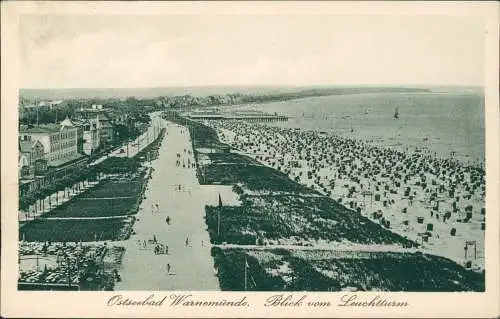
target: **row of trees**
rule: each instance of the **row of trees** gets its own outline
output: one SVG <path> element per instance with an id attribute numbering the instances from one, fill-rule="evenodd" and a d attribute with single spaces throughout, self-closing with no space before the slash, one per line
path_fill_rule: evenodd
<path id="1" fill-rule="evenodd" d="M 46 187 L 29 192 L 25 195 L 19 197 L 19 208 L 24 211 L 29 210 L 30 206 L 34 206 L 35 212 L 42 210 L 45 205 L 45 201 L 48 200 L 50 206 L 52 203 L 52 196 L 50 195 L 56 194 L 55 200 L 57 205 L 59 202 L 59 192 L 64 191 L 63 195 L 61 199 L 69 197 L 71 191 L 80 191 L 81 188 L 89 184 L 89 182 L 97 180 L 103 173 L 95 167 L 87 167 L 85 170 L 68 174 L 63 177 L 56 180 L 51 183 Z"/>
<path id="2" fill-rule="evenodd" d="M 71 118 L 74 115 L 75 111 L 68 106 L 64 106 L 52 109 L 48 107 L 43 106 L 36 108 L 25 109 L 20 112 L 19 121 L 21 125 L 35 124 L 38 123 L 40 124 L 55 123 L 59 122 L 65 119 L 67 116 Z"/>
<path id="3" fill-rule="evenodd" d="M 68 174 L 52 182 L 46 187 L 28 193 L 19 197 L 19 208 L 23 211 L 27 211 L 30 207 L 34 206 L 35 214 L 45 206 L 47 199 L 52 206 L 52 195 L 56 194 L 55 203 L 58 204 L 60 199 L 69 198 L 70 192 L 80 191 L 86 185 L 93 181 L 100 179 L 103 175 L 112 174 L 132 172 L 136 171 L 141 165 L 137 159 L 133 158 L 125 158 L 111 157 L 95 166 L 88 167 L 82 170 Z M 59 192 L 64 191 L 63 195 L 59 199 Z"/>

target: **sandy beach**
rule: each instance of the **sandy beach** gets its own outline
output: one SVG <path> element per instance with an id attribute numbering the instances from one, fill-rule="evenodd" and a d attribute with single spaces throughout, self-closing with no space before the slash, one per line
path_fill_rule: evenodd
<path id="1" fill-rule="evenodd" d="M 330 133 L 269 126 L 261 124 L 232 121 L 204 121 L 210 126 L 217 130 L 220 140 L 234 147 L 238 152 L 285 173 L 293 180 L 311 187 L 344 205 L 355 213 L 360 213 L 396 233 L 421 244 L 421 249 L 432 254 L 449 258 L 460 264 L 479 270 L 484 269 L 484 238 L 485 216 L 484 204 L 485 188 L 485 175 L 482 167 L 471 165 L 452 157 L 448 158 L 439 157 L 428 150 L 414 150 L 404 151 L 375 145 L 351 138 Z"/>

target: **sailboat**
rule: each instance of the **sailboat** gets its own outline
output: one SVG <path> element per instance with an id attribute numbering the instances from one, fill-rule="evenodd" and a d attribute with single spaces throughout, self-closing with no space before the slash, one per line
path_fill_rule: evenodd
<path id="1" fill-rule="evenodd" d="M 399 117 L 399 107 L 397 107 L 395 108 L 394 119 L 398 119 Z"/>

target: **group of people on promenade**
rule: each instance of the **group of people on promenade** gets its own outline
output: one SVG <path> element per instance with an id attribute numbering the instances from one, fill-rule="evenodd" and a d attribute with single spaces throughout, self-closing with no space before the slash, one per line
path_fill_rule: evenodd
<path id="1" fill-rule="evenodd" d="M 155 234 L 154 233 L 152 239 L 140 241 L 142 240 L 138 241 L 139 246 L 143 249 L 148 249 L 153 246 L 153 251 L 155 255 L 164 255 L 162 254 L 170 255 L 169 250 L 169 246 L 165 244 L 159 242 Z M 182 160 L 182 167 L 184 168 L 195 167 L 194 162 L 188 157 L 192 154 L 191 150 L 184 149 L 184 153 L 188 156 L 186 166 L 186 159 L 179 153 L 177 153 L 176 166 L 180 168 Z M 152 203 L 151 206 L 151 214 L 162 214 L 158 203 Z M 173 188 L 177 191 L 184 191 L 184 186 L 180 184 L 176 184 Z M 171 226 L 171 217 L 167 215 L 165 218 L 165 222 L 167 227 Z M 172 267 L 170 263 L 166 263 L 166 270 L 168 274 L 172 274 Z M 185 247 L 191 247 L 189 236 L 186 236 L 185 243 Z M 204 244 L 202 241 L 202 247 Z"/>
<path id="2" fill-rule="evenodd" d="M 195 168 L 196 166 L 194 161 L 191 161 L 190 154 L 191 156 L 191 151 L 186 149 L 184 149 L 184 153 L 187 157 L 187 161 L 184 157 L 185 156 L 181 156 L 181 153 L 177 153 L 176 163 L 176 167 L 189 168 Z"/>

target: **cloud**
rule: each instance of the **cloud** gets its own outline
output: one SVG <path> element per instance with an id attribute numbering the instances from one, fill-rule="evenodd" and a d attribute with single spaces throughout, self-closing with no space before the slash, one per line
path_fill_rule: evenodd
<path id="1" fill-rule="evenodd" d="M 425 18 L 343 17 L 333 20 L 327 16 L 307 17 L 239 17 L 170 17 L 135 17 L 131 16 L 92 20 L 85 18 L 65 18 L 64 22 L 43 24 L 42 29 L 22 28 L 22 87 L 124 87 L 222 85 L 258 85 L 273 84 L 296 85 L 325 84 L 482 84 L 483 72 L 484 39 L 481 24 L 464 19 Z M 32 27 L 52 19 L 46 17 L 26 24 Z"/>

